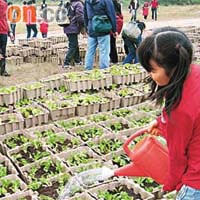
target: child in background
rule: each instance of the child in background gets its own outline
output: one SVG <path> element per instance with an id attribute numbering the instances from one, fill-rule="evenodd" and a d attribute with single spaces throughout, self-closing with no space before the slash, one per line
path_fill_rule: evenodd
<path id="1" fill-rule="evenodd" d="M 148 2 L 144 2 L 144 5 L 142 9 L 143 9 L 143 14 L 145 21 L 147 19 L 149 10 L 149 3 Z"/>
<path id="2" fill-rule="evenodd" d="M 39 21 L 40 25 L 40 31 L 42 35 L 42 38 L 47 38 L 48 28 L 48 24 L 47 20 L 43 19 L 42 19 Z"/>

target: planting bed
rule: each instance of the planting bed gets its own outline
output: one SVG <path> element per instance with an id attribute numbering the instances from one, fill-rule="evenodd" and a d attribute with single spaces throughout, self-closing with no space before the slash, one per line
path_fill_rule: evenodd
<path id="1" fill-rule="evenodd" d="M 127 65 L 123 66 L 113 66 L 110 70 L 96 70 L 89 72 L 61 74 L 57 76 L 48 77 L 36 83 L 24 84 L 17 88 L 13 88 L 10 93 L 19 91 L 19 99 L 2 104 L 0 108 L 0 119 L 3 119 L 0 124 L 0 128 L 9 126 L 10 122 L 8 116 L 20 116 L 18 121 L 13 123 L 22 123 L 17 128 L 7 129 L 2 131 L 0 137 L 0 151 L 5 156 L 0 156 L 0 165 L 1 171 L 0 178 L 9 177 L 15 174 L 19 179 L 24 181 L 26 187 L 21 187 L 17 193 L 16 200 L 24 199 L 31 200 L 56 200 L 63 189 L 71 177 L 90 169 L 101 168 L 105 166 L 112 169 L 125 166 L 130 163 L 130 159 L 124 152 L 122 147 L 127 137 L 135 133 L 137 129 L 144 128 L 162 111 L 150 102 L 144 101 L 147 94 L 146 87 L 142 80 L 146 75 L 142 69 L 138 66 Z M 145 199 L 166 198 L 159 195 L 160 188 L 154 182 L 152 191 L 145 191 L 141 183 L 141 179 L 129 178 L 131 179 L 122 179 L 117 177 L 113 177 L 108 180 L 100 182 L 90 183 L 88 188 L 83 185 L 79 187 L 75 184 L 73 190 L 67 200 L 96 200 L 114 198 L 118 195 L 118 199 Z M 135 143 L 142 139 L 139 137 L 131 144 L 130 148 L 134 148 Z M 150 182 L 147 178 L 144 181 Z M 7 91 L 2 90 L 2 93 Z"/>

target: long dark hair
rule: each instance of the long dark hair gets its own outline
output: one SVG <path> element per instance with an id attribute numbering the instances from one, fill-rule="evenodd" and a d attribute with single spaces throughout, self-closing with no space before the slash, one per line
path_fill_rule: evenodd
<path id="1" fill-rule="evenodd" d="M 141 44 L 138 49 L 138 54 L 139 60 L 141 64 L 148 72 L 152 72 L 152 67 L 150 64 L 151 59 L 155 61 L 159 66 L 163 68 L 168 76 L 171 77 L 169 83 L 165 86 L 158 86 L 149 76 L 149 80 L 151 83 L 152 92 L 149 96 L 156 100 L 158 104 L 162 104 L 162 103 L 165 98 L 165 109 L 168 115 L 170 115 L 170 112 L 179 105 L 182 97 L 182 93 L 184 81 L 185 81 L 190 69 L 190 65 L 192 61 L 193 51 L 192 44 L 186 35 L 181 31 L 175 28 L 171 27 L 164 27 L 155 30 L 152 35 L 148 36 Z"/>

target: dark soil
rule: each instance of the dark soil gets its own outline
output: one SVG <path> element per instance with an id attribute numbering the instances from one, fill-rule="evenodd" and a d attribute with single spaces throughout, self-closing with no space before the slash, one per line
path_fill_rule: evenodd
<path id="1" fill-rule="evenodd" d="M 12 141 L 13 142 L 14 141 L 16 145 L 16 146 L 20 146 L 24 144 L 25 143 L 21 140 L 21 136 L 25 137 L 24 136 L 23 134 L 19 134 L 17 138 L 15 136 L 8 139 L 8 141 Z M 5 143 L 10 149 L 13 147 L 11 147 L 6 143 L 6 139 L 5 142 Z M 26 137 L 28 140 L 29 143 L 30 139 Z"/>
<path id="2" fill-rule="evenodd" d="M 41 166 L 37 171 L 35 174 L 35 178 L 38 179 L 40 179 L 42 177 L 47 178 L 51 173 L 55 175 L 56 174 L 58 174 L 58 171 L 56 170 L 56 166 L 53 162 L 53 165 L 50 166 L 48 171 L 46 171 L 44 170 L 44 166 Z"/>
<path id="3" fill-rule="evenodd" d="M 115 126 L 113 124 L 109 127 L 113 130 L 111 131 L 119 131 L 131 128 L 128 126 L 128 124 L 119 123 L 121 124 L 121 128 L 116 130 Z"/>
<path id="4" fill-rule="evenodd" d="M 40 194 L 48 196 L 54 199 L 57 199 L 59 195 L 57 191 L 60 186 L 60 185 L 57 181 L 53 181 L 51 185 L 50 186 L 42 187 L 38 190 L 39 194 L 42 195 Z"/>
<path id="5" fill-rule="evenodd" d="M 18 159 L 17 160 L 20 167 L 21 167 L 25 165 L 21 162 L 21 159 L 25 159 L 28 163 L 31 163 L 37 161 L 34 159 L 34 155 L 38 152 L 43 153 L 41 152 L 45 152 L 45 150 L 40 146 L 39 148 L 35 148 L 35 147 L 31 145 L 31 146 L 28 147 L 26 153 L 23 149 L 21 150 L 16 154 L 21 154 L 22 156 L 22 158 Z M 48 151 L 47 154 L 49 155 Z M 41 155 L 40 160 L 42 157 Z"/>
<path id="6" fill-rule="evenodd" d="M 63 142 L 65 143 L 57 142 L 56 145 L 53 145 L 55 146 L 51 148 L 55 148 L 55 152 L 56 150 L 55 154 L 56 152 L 59 153 L 65 150 L 70 149 L 71 149 L 77 146 L 78 145 L 72 145 L 74 144 L 70 141 L 72 140 L 67 139 Z"/>

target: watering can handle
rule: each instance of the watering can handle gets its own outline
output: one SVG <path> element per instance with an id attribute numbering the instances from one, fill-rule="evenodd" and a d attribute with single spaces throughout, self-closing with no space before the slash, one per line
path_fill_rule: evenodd
<path id="1" fill-rule="evenodd" d="M 131 142 L 132 141 L 137 137 L 141 135 L 147 133 L 145 132 L 149 132 L 145 129 L 141 129 L 143 130 L 140 130 L 128 138 L 128 140 L 124 143 L 123 148 L 127 155 L 130 156 L 131 155 L 131 151 L 130 151 L 128 146 Z"/>

